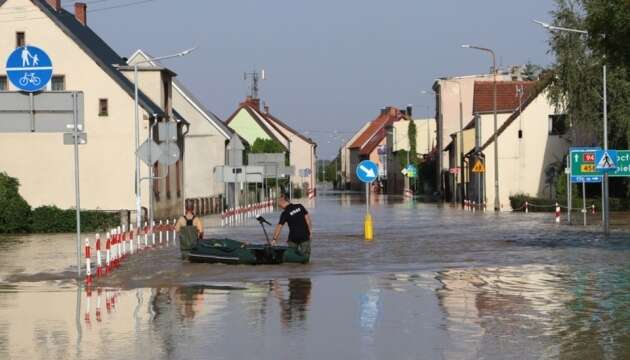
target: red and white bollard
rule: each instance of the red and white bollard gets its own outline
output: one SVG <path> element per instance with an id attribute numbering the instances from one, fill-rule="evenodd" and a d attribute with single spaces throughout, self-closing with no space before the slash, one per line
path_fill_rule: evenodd
<path id="1" fill-rule="evenodd" d="M 525 213 L 528 213 L 528 207 L 529 205 L 527 200 L 525 203 Z"/>
<path id="2" fill-rule="evenodd" d="M 474 200 L 472 203 L 472 212 L 475 212 L 476 210 L 476 203 Z"/>
<path id="3" fill-rule="evenodd" d="M 86 305 L 85 316 L 84 318 L 86 323 L 90 324 L 90 316 L 91 308 L 90 310 L 91 304 L 91 293 L 92 291 L 90 286 L 87 286 L 86 289 Z"/>
<path id="4" fill-rule="evenodd" d="M 485 213 L 487 209 L 487 203 L 485 202 L 483 202 L 483 212 Z"/>
<path id="5" fill-rule="evenodd" d="M 145 224 L 143 232 L 144 232 L 144 248 L 145 250 L 148 246 L 148 240 L 149 232 L 148 223 L 149 222 L 145 221 Z"/>
<path id="6" fill-rule="evenodd" d="M 111 239 L 109 231 L 107 234 L 106 232 L 106 271 L 108 274 L 111 270 Z"/>
<path id="7" fill-rule="evenodd" d="M 172 233 L 173 245 L 176 245 L 176 238 L 177 240 L 176 233 L 176 226 L 177 220 L 175 219 L 173 219 L 172 226 L 171 231 L 172 229 Z"/>
<path id="8" fill-rule="evenodd" d="M 98 287 L 97 292 L 96 306 L 95 313 L 97 323 L 102 321 L 101 314 L 101 301 L 102 289 Z"/>
<path id="9" fill-rule="evenodd" d="M 591 207 L 592 211 L 592 215 L 595 215 L 596 213 L 596 209 L 594 203 Z"/>
<path id="10" fill-rule="evenodd" d="M 558 203 L 556 203 L 555 214 L 555 223 L 559 224 L 560 223 L 561 209 Z"/>
<path id="11" fill-rule="evenodd" d="M 122 256 L 123 258 L 127 256 L 127 235 L 126 226 L 124 225 L 122 225 L 121 239 L 122 243 Z"/>
<path id="12" fill-rule="evenodd" d="M 99 277 L 103 275 L 102 268 L 101 246 L 100 239 L 100 234 L 97 233 L 95 236 L 96 260 L 97 265 L 96 272 L 96 276 Z"/>
<path id="13" fill-rule="evenodd" d="M 163 234 L 164 228 L 163 221 L 161 220 L 159 221 L 158 230 L 158 237 L 160 246 L 162 245 L 163 241 Z"/>
<path id="14" fill-rule="evenodd" d="M 155 222 L 154 219 L 151 223 L 150 229 L 151 239 L 152 246 L 155 247 L 156 242 L 155 227 Z"/>
<path id="15" fill-rule="evenodd" d="M 86 269 L 86 279 L 85 281 L 88 286 L 92 284 L 91 263 L 91 250 L 89 240 L 87 237 L 85 240 L 85 249 Z"/>
<path id="16" fill-rule="evenodd" d="M 170 223 L 170 219 L 167 219 L 166 222 L 166 232 L 165 237 L 166 245 L 168 248 L 170 241 L 170 234 L 171 228 Z"/>
<path id="17" fill-rule="evenodd" d="M 129 237 L 128 235 L 129 241 L 129 251 L 132 256 L 134 253 L 134 248 L 135 236 L 134 229 L 132 224 L 130 224 L 129 227 Z"/>

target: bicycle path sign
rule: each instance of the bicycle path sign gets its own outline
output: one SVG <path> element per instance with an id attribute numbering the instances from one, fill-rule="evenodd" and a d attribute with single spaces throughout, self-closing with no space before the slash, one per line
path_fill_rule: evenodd
<path id="1" fill-rule="evenodd" d="M 50 57 L 40 48 L 33 46 L 25 45 L 14 50 L 9 56 L 6 63 L 6 69 L 7 75 L 12 84 L 20 90 L 27 92 L 35 92 L 44 88 L 52 78 L 53 69 Z"/>

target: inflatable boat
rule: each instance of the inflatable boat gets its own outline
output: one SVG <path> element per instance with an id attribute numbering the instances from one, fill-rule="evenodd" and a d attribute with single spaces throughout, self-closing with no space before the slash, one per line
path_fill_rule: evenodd
<path id="1" fill-rule="evenodd" d="M 187 259 L 192 262 L 257 265 L 264 264 L 303 263 L 307 263 L 309 259 L 301 254 L 294 248 L 290 248 L 286 246 L 273 246 L 266 244 L 248 244 L 244 242 L 228 239 L 204 239 L 187 254 Z"/>
<path id="2" fill-rule="evenodd" d="M 264 225 L 270 223 L 261 216 L 258 216 L 257 219 L 262 227 L 267 244 L 250 244 L 240 241 L 229 239 L 206 239 L 202 240 L 184 256 L 191 262 L 258 265 L 261 264 L 308 263 L 310 258 L 302 254 L 295 248 L 284 246 L 277 246 L 271 245 Z"/>

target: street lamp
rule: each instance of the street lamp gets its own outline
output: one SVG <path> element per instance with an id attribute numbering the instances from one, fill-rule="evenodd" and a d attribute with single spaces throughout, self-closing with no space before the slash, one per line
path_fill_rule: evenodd
<path id="1" fill-rule="evenodd" d="M 133 65 L 134 73 L 134 113 L 135 135 L 135 184 L 136 206 L 136 225 L 138 229 L 141 227 L 141 193 L 140 182 L 141 178 L 140 171 L 140 160 L 137 151 L 139 147 L 139 134 L 140 130 L 139 127 L 138 82 L 138 65 L 148 63 L 152 63 L 156 61 L 185 56 L 194 50 L 196 48 L 191 48 L 175 54 L 151 58 L 138 62 Z"/>
<path id="2" fill-rule="evenodd" d="M 493 50 L 486 48 L 476 46 L 468 45 L 461 45 L 462 48 L 474 49 L 490 53 L 492 57 L 493 65 L 492 69 L 493 73 L 493 104 L 494 126 L 493 143 L 494 141 L 494 188 L 495 192 L 494 207 L 495 212 L 500 210 L 499 189 L 498 154 L 498 135 L 497 112 L 497 94 L 496 87 L 497 83 L 496 74 L 496 56 Z"/>
<path id="3" fill-rule="evenodd" d="M 602 189 L 602 199 L 603 229 L 605 234 L 609 234 L 609 177 L 607 172 L 604 171 Z M 607 104 L 607 68 L 606 64 L 602 64 L 603 80 L 603 138 L 604 152 L 608 152 L 608 145 Z M 538 24 L 550 31 L 558 31 L 576 33 L 584 35 L 589 35 L 588 31 L 584 30 L 554 26 L 547 23 L 536 20 L 532 21 Z"/>

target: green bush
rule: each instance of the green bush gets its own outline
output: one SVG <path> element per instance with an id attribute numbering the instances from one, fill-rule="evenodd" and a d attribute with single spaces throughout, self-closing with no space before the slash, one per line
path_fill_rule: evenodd
<path id="1" fill-rule="evenodd" d="M 0 233 L 22 233 L 30 231 L 31 217 L 31 209 L 28 203 L 23 199 L 18 190 L 19 186 L 19 181 L 15 178 L 9 176 L 4 172 L 0 174 Z"/>
<path id="2" fill-rule="evenodd" d="M 33 210 L 31 231 L 37 233 L 55 233 L 72 232 L 76 231 L 76 211 L 72 209 L 63 210 L 55 206 L 42 206 Z M 119 215 L 116 213 L 109 213 L 98 211 L 81 211 L 81 231 L 89 232 L 102 231 L 119 224 Z"/>
<path id="3" fill-rule="evenodd" d="M 293 198 L 297 199 L 301 199 L 303 196 L 303 191 L 301 187 L 297 187 L 293 188 L 293 195 L 292 193 Z"/>

